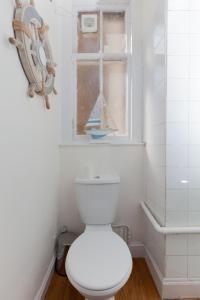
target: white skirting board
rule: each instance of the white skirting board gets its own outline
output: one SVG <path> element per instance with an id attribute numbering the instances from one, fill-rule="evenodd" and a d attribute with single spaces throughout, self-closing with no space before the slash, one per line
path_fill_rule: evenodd
<path id="1" fill-rule="evenodd" d="M 55 261 L 55 256 L 53 256 L 50 263 L 48 268 L 41 285 L 39 290 L 38 290 L 37 294 L 34 299 L 35 300 L 43 300 L 47 291 L 48 288 L 54 271 Z M 137 241 L 135 242 L 131 242 L 129 246 L 131 253 L 133 257 L 144 257 L 144 246 L 141 242 L 137 242 Z"/>
<path id="2" fill-rule="evenodd" d="M 200 281 L 180 281 L 182 282 L 171 281 L 165 282 L 165 280 L 164 279 L 163 288 L 163 299 L 174 299 L 193 298 L 199 298 L 200 294 Z"/>
<path id="3" fill-rule="evenodd" d="M 191 280 L 187 279 L 183 280 L 176 278 L 177 279 L 171 278 L 167 278 L 167 279 L 163 277 L 155 261 L 148 250 L 146 248 L 145 251 L 145 259 L 157 288 L 162 299 L 173 299 L 194 298 L 199 298 L 200 294 L 200 280 Z"/>
<path id="4" fill-rule="evenodd" d="M 49 265 L 46 273 L 44 277 L 41 285 L 39 290 L 38 291 L 34 299 L 35 300 L 43 300 L 47 291 L 48 288 L 54 272 L 55 262 L 55 256 L 53 256 Z"/>
<path id="5" fill-rule="evenodd" d="M 162 275 L 160 271 L 158 266 L 148 250 L 144 246 L 141 242 L 131 242 L 129 246 L 131 253 L 133 257 L 144 257 L 158 290 L 160 295 L 162 299 L 171 299 L 194 298 L 198 298 L 200 295 L 200 280 L 186 280 L 182 281 L 178 279 L 169 278 L 165 279 Z M 55 256 L 53 256 L 38 292 L 34 299 L 35 300 L 44 300 L 45 295 L 49 286 L 54 271 L 55 261 Z"/>
<path id="6" fill-rule="evenodd" d="M 132 241 L 131 243 L 130 241 L 129 247 L 131 254 L 133 258 L 136 257 L 134 258 L 144 257 L 145 255 L 145 251 L 144 244 L 140 242 L 136 241 Z"/>
<path id="7" fill-rule="evenodd" d="M 163 277 L 155 261 L 152 257 L 149 251 L 145 247 L 145 260 L 148 266 L 150 272 L 153 278 L 154 282 L 161 297 L 162 297 L 163 283 Z"/>

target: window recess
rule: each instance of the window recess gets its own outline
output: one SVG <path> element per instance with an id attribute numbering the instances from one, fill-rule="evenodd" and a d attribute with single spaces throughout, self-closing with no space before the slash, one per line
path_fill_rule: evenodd
<path id="1" fill-rule="evenodd" d="M 74 139 L 83 139 L 86 134 L 86 130 L 92 126 L 98 129 L 102 126 L 103 121 L 105 126 L 114 128 L 115 130 L 109 138 L 114 139 L 124 138 L 129 139 L 131 134 L 131 106 L 131 54 L 131 31 L 128 25 L 128 9 L 125 7 L 116 10 L 115 5 L 111 5 L 110 7 L 97 9 L 79 9 L 76 11 L 75 26 L 77 34 L 74 42 L 73 61 L 75 82 L 74 83 L 74 100 L 73 135 Z M 100 108 L 99 101 L 100 96 L 103 96 L 105 108 L 105 114 L 102 118 L 102 108 Z"/>

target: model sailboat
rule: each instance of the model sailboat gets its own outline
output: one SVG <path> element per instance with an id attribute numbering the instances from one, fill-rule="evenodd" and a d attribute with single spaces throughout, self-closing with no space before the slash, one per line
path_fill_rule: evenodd
<path id="1" fill-rule="evenodd" d="M 101 93 L 98 98 L 94 107 L 91 113 L 87 123 L 85 127 L 87 135 L 88 134 L 93 139 L 100 139 L 113 133 L 117 131 L 113 120 L 110 115 L 108 105 L 104 97 L 103 93 Z"/>
<path id="2" fill-rule="evenodd" d="M 119 130 L 116 128 L 115 123 L 111 116 L 108 103 L 107 102 L 104 96 L 103 89 L 103 77 L 101 80 L 100 94 L 99 95 L 92 111 L 85 127 L 85 130 L 87 134 L 88 135 L 93 139 L 97 140 L 107 136 Z M 103 61 L 101 61 L 101 76 L 102 77 L 103 63 Z"/>

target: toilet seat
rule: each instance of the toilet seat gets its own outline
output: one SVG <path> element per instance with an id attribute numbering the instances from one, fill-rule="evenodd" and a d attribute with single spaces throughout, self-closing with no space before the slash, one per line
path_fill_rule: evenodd
<path id="1" fill-rule="evenodd" d="M 132 260 L 130 252 L 125 242 L 116 234 L 112 230 L 104 231 L 88 231 L 86 230 L 71 246 L 66 259 L 66 271 L 72 281 L 82 288 L 92 291 L 104 291 L 109 290 L 118 286 L 123 282 L 127 280 L 130 274 L 132 266 Z"/>

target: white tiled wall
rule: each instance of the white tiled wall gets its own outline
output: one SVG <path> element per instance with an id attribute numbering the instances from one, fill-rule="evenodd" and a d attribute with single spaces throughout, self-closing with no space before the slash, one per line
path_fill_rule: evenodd
<path id="1" fill-rule="evenodd" d="M 180 1 L 168 0 L 168 41 L 167 100 L 167 198 L 167 211 L 166 224 L 170 226 L 179 224 L 179 226 L 191 225 L 200 225 L 200 129 L 200 5 L 200 1 L 189 0 L 185 1 L 181 0 Z M 174 201 L 174 206 L 171 202 Z"/>
<path id="2" fill-rule="evenodd" d="M 180 234 L 178 235 L 171 235 L 167 236 L 166 241 L 166 271 L 165 276 L 168 278 L 174 278 L 187 279 L 191 280 L 200 278 L 200 234 L 192 234 L 188 235 L 184 234 Z"/>
<path id="3" fill-rule="evenodd" d="M 145 139 L 147 143 L 146 152 L 147 191 L 146 198 L 147 204 L 158 221 L 165 226 L 200 226 L 200 0 L 168 0 L 167 48 L 167 67 L 165 63 L 165 5 L 164 1 L 153 0 L 149 5 L 145 0 L 146 23 L 144 39 L 144 88 L 145 110 Z M 146 220 L 146 234 L 145 239 L 146 247 L 157 264 L 164 277 L 176 280 L 200 280 L 200 234 L 188 234 L 170 235 L 165 238 L 154 231 L 150 224 Z M 165 83 L 167 83 L 167 92 L 165 95 Z"/>
<path id="4" fill-rule="evenodd" d="M 168 47 L 167 95 L 167 131 L 166 166 L 167 170 L 166 193 L 166 226 L 200 226 L 200 0 L 168 0 Z M 166 277 L 195 279 L 200 278 L 200 235 L 193 234 L 189 235 L 171 235 L 166 238 Z"/>

